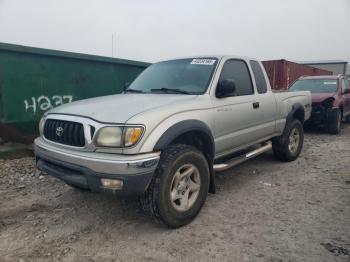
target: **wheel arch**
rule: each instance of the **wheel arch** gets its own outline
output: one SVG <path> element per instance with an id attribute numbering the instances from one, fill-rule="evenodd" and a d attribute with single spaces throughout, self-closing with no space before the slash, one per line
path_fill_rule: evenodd
<path id="1" fill-rule="evenodd" d="M 214 139 L 211 131 L 207 124 L 201 121 L 197 120 L 184 120 L 173 125 L 166 130 L 161 136 L 158 140 L 153 149 L 155 151 L 162 151 L 170 145 L 178 143 L 190 145 L 195 147 L 203 153 L 207 160 L 210 172 L 210 185 L 209 192 L 215 193 L 215 186 L 213 166 L 214 156 L 215 152 L 215 148 Z"/>
<path id="2" fill-rule="evenodd" d="M 291 111 L 288 114 L 287 119 L 287 123 L 289 123 L 293 120 L 295 119 L 299 120 L 302 124 L 305 122 L 305 111 L 303 105 L 299 103 L 295 103 L 292 107 Z"/>

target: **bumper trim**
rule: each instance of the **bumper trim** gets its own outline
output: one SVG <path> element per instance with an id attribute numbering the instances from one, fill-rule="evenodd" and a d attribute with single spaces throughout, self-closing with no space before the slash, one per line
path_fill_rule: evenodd
<path id="1" fill-rule="evenodd" d="M 47 144 L 42 138 L 35 139 L 35 154 L 37 157 L 51 160 L 56 160 L 75 165 L 87 168 L 98 173 L 110 174 L 136 175 L 149 172 L 154 172 L 158 164 L 160 156 L 160 152 L 135 155 L 122 155 L 102 153 L 90 152 L 77 151 L 62 149 L 56 149 L 58 148 Z"/>
<path id="2" fill-rule="evenodd" d="M 84 189 L 88 189 L 94 192 L 114 194 L 121 197 L 130 196 L 136 196 L 145 192 L 149 185 L 153 176 L 153 172 L 149 172 L 132 176 L 127 176 L 120 174 L 112 175 L 93 172 L 87 168 L 63 162 L 58 160 L 54 160 L 36 157 L 36 161 L 38 169 L 49 174 L 49 175 L 64 181 L 65 182 L 70 185 L 76 186 Z M 122 189 L 118 189 L 104 188 L 101 182 L 100 178 L 117 179 L 124 181 Z"/>

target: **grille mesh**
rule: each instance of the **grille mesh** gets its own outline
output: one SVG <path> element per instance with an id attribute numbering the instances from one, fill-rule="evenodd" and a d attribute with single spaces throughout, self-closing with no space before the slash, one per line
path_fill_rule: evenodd
<path id="1" fill-rule="evenodd" d="M 63 144 L 72 146 L 81 147 L 85 146 L 84 129 L 82 124 L 74 122 L 69 121 L 50 119 L 46 119 L 44 127 L 44 134 L 45 138 L 51 141 Z"/>

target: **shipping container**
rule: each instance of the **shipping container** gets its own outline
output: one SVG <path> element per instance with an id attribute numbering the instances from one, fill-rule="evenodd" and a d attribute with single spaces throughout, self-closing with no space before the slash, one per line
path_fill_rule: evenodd
<path id="1" fill-rule="evenodd" d="M 3 139 L 21 142 L 31 142 L 38 133 L 37 124 L 44 112 L 56 106 L 78 100 L 94 97 L 119 93 L 123 90 L 125 83 L 133 81 L 149 64 L 142 62 L 120 59 L 66 52 L 0 43 L 0 135 Z"/>
<path id="2" fill-rule="evenodd" d="M 287 90 L 290 85 L 297 79 L 302 76 L 306 76 L 329 75 L 334 74 L 330 71 L 329 71 L 308 66 L 285 60 L 271 60 L 267 61 L 262 62 L 264 66 L 270 82 L 272 89 L 277 90 Z"/>
<path id="3" fill-rule="evenodd" d="M 347 61 L 337 60 L 325 60 L 321 61 L 307 61 L 309 62 L 304 61 L 299 63 L 316 68 L 324 69 L 325 70 L 332 71 L 333 73 L 333 75 L 337 75 L 341 74 L 342 75 L 346 75 L 346 72 L 348 63 Z"/>

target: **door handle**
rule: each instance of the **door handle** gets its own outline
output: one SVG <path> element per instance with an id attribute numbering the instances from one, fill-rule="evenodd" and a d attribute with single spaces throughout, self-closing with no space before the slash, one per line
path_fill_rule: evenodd
<path id="1" fill-rule="evenodd" d="M 260 106 L 259 102 L 254 102 L 253 105 L 254 110 L 255 109 L 259 108 L 259 104 Z"/>

